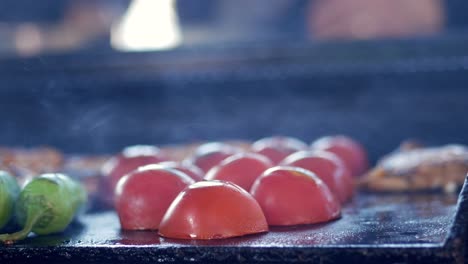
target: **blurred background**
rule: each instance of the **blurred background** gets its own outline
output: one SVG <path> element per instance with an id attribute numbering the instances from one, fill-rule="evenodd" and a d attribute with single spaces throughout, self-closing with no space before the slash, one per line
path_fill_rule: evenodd
<path id="1" fill-rule="evenodd" d="M 0 7 L 0 145 L 25 146 L 52 145 L 70 152 L 110 152 L 120 150 L 123 146 L 139 143 L 171 144 L 200 140 L 213 140 L 234 138 L 253 139 L 276 134 L 291 135 L 307 141 L 322 135 L 340 133 L 350 135 L 367 145 L 373 159 L 395 148 L 400 141 L 410 137 L 419 138 L 430 144 L 468 143 L 467 102 L 468 64 L 468 2 L 463 0 L 236 0 L 44 0 L 40 1 L 2 0 Z"/>
<path id="2" fill-rule="evenodd" d="M 465 13 L 468 4 L 462 0 L 422 0 L 414 1 L 396 0 L 392 1 L 378 0 L 261 0 L 254 1 L 202 0 L 191 1 L 179 0 L 47 0 L 37 2 L 9 0 L 4 0 L 0 5 L 0 56 L 4 57 L 84 51 L 143 51 L 169 49 L 187 46 L 220 45 L 232 43 L 297 41 L 302 42 L 311 42 L 331 40 L 426 37 L 436 35 L 459 34 L 467 31 L 468 19 Z"/>

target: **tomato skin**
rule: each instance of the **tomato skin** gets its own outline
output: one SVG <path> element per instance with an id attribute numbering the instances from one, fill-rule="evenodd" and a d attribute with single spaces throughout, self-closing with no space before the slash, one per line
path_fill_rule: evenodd
<path id="1" fill-rule="evenodd" d="M 350 199 L 354 192 L 354 185 L 349 168 L 344 164 L 340 158 L 331 152 L 321 151 L 301 151 L 292 154 L 282 161 L 280 165 L 299 167 L 311 171 L 325 183 L 333 194 L 337 197 L 340 202 L 343 203 Z"/>
<path id="2" fill-rule="evenodd" d="M 261 206 L 269 225 L 275 226 L 279 226 L 320 223 L 332 220 L 340 217 L 340 212 L 341 208 L 340 204 L 332 194 L 326 185 L 316 176 L 312 172 L 296 167 L 279 166 L 268 169 L 255 182 L 252 188 L 251 193 Z"/>
<path id="3" fill-rule="evenodd" d="M 309 149 L 308 148 L 307 144 L 297 139 L 291 137 L 275 136 L 261 139 L 253 143 L 251 148 L 253 152 L 261 154 L 265 156 L 271 160 L 273 164 L 277 164 L 289 155 L 297 151 L 305 150 Z"/>
<path id="4" fill-rule="evenodd" d="M 224 160 L 219 164 L 210 170 L 205 177 L 205 180 L 220 180 L 232 182 L 243 188 L 244 190 L 249 191 L 253 183 L 264 171 L 273 166 L 270 160 L 264 156 L 254 153 L 240 153 L 229 157 Z"/>
<path id="5" fill-rule="evenodd" d="M 191 185 L 181 192 L 170 206 L 163 218 L 160 225 L 159 234 L 164 237 L 180 239 L 216 239 L 240 236 L 249 234 L 260 233 L 268 231 L 268 226 L 264 215 L 259 205 L 250 194 L 240 187 L 230 182 L 218 181 L 202 181 Z"/>
<path id="6" fill-rule="evenodd" d="M 178 170 L 186 174 L 191 177 L 194 181 L 199 181 L 203 180 L 203 178 L 204 174 L 202 170 L 194 165 L 189 163 L 170 161 L 164 161 L 166 162 L 161 162 L 157 164 L 159 165 L 168 168 Z"/>
<path id="7" fill-rule="evenodd" d="M 367 171 L 369 167 L 369 163 L 367 153 L 365 149 L 361 144 L 347 136 L 337 135 L 339 136 L 329 136 L 320 138 L 315 141 L 311 144 L 312 149 L 323 150 L 331 152 L 335 154 L 342 159 L 345 164 L 351 169 L 352 175 L 353 177 L 357 177 L 363 175 Z"/>
<path id="8" fill-rule="evenodd" d="M 119 182 L 115 191 L 115 207 L 117 211 L 122 229 L 127 230 L 157 230 L 164 214 L 169 206 L 179 193 L 187 186 L 195 182 L 187 175 L 176 170 L 166 168 L 156 165 L 148 165 L 139 168 L 131 173 L 123 177 Z"/>
<path id="9" fill-rule="evenodd" d="M 230 156 L 243 151 L 241 149 L 224 143 L 216 142 L 208 143 L 203 144 L 196 148 L 193 155 L 183 162 L 186 163 L 193 164 L 199 168 L 205 173 L 209 171 L 213 167 L 219 164 L 221 161 Z"/>
<path id="10" fill-rule="evenodd" d="M 150 164 L 158 163 L 167 160 L 160 152 L 159 148 L 153 146 L 141 145 L 134 146 L 126 147 L 122 152 L 105 163 L 102 169 L 102 175 L 104 176 L 101 183 L 102 195 L 102 199 L 105 204 L 109 206 L 113 206 L 113 199 L 114 191 L 118 181 L 127 174 L 137 169 L 138 167 Z"/>

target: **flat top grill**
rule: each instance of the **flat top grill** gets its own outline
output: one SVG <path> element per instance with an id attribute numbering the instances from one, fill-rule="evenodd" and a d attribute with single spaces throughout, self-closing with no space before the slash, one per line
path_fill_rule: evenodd
<path id="1" fill-rule="evenodd" d="M 286 227 L 273 227 L 269 233 L 228 239 L 204 241 L 198 240 L 178 240 L 161 238 L 154 232 L 146 231 L 128 232 L 120 230 L 118 219 L 114 212 L 101 212 L 84 215 L 79 222 L 72 224 L 64 234 L 39 237 L 31 237 L 15 245 L 0 248 L 0 259 L 3 263 L 23 261 L 28 262 L 35 262 L 47 259 L 51 262 L 92 263 L 112 263 L 191 262 L 195 261 L 210 262 L 241 262 L 268 263 L 272 261 L 280 261 L 284 263 L 309 262 L 313 261 L 336 262 L 349 261 L 391 263 L 397 261 L 427 263 L 463 263 L 465 213 L 461 209 L 467 203 L 462 198 L 457 206 L 457 195 L 435 193 L 407 194 L 373 194 L 359 193 L 353 202 L 344 207 L 342 219 L 327 224 Z M 460 196 L 466 194 L 466 187 Z"/>

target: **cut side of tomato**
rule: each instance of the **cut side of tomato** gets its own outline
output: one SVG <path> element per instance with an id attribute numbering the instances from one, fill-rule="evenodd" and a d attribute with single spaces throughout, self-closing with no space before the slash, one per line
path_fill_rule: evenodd
<path id="1" fill-rule="evenodd" d="M 273 166 L 273 165 L 269 159 L 262 155 L 254 153 L 241 153 L 228 157 L 219 164 L 211 169 L 207 174 L 205 178 L 207 180 L 220 180 L 232 182 L 246 190 L 249 191 L 253 183 L 264 171 Z"/>
<path id="2" fill-rule="evenodd" d="M 187 175 L 177 170 L 166 168 L 156 164 L 144 166 L 125 176 L 119 181 L 115 193 L 115 207 L 118 214 L 122 229 L 127 230 L 157 230 L 164 214 L 169 206 L 179 193 L 187 186 L 195 181 Z"/>
<path id="3" fill-rule="evenodd" d="M 298 167 L 278 166 L 269 169 L 262 174 L 255 182 L 252 188 L 251 193 L 260 205 L 265 215 L 269 225 L 276 226 L 281 226 L 307 224 L 312 224 L 326 222 L 340 217 L 340 212 L 341 208 L 340 204 L 323 181 L 310 171 Z"/>
<path id="4" fill-rule="evenodd" d="M 349 168 L 341 161 L 341 159 L 331 152 L 321 151 L 300 151 L 292 154 L 282 161 L 280 165 L 299 167 L 311 171 L 323 181 L 329 188 L 332 193 L 337 197 L 339 201 L 343 203 L 350 199 L 354 192 L 354 186 Z"/>
<path id="5" fill-rule="evenodd" d="M 276 137 L 269 137 L 261 139 L 253 143 L 251 148 L 253 152 L 261 154 L 268 158 L 276 165 L 286 157 L 294 152 L 308 149 L 307 144 L 297 139 L 290 137 L 274 136 Z"/>
<path id="6" fill-rule="evenodd" d="M 169 207 L 161 222 L 159 230 L 159 234 L 164 237 L 180 239 L 217 239 L 241 236 L 251 234 L 260 233 L 268 231 L 268 226 L 264 215 L 259 205 L 256 201 L 250 194 L 240 187 L 230 182 L 218 181 L 201 181 L 191 185 L 181 192 Z"/>

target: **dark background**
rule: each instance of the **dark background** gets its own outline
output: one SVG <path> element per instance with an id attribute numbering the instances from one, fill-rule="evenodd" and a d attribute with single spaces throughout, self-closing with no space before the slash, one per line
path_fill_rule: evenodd
<path id="1" fill-rule="evenodd" d="M 183 46 L 171 51 L 126 53 L 110 50 L 108 35 L 95 41 L 103 45 L 88 45 L 68 53 L 21 58 L 12 56 L 0 58 L 0 145 L 30 147 L 41 145 L 51 145 L 70 153 L 109 153 L 131 144 L 169 144 L 205 140 L 244 139 L 252 140 L 271 135 L 290 135 L 309 142 L 320 136 L 332 134 L 347 134 L 362 142 L 368 148 L 373 160 L 397 147 L 403 139 L 416 138 L 430 145 L 453 143 L 468 143 L 468 87 L 468 17 L 466 13 L 468 2 L 463 0 L 446 0 L 446 26 L 440 34 L 418 38 L 357 41 L 339 41 L 308 42 L 303 36 L 305 15 L 303 11 L 308 1 L 298 0 L 270 27 L 284 35 L 276 41 L 249 41 L 198 46 Z M 13 24 L 26 22 L 52 24 L 63 19 L 72 0 L 21 1 L 5 0 L 0 3 L 0 22 Z M 179 0 L 177 6 L 182 27 L 214 20 L 216 0 L 195 1 Z M 97 6 L 111 6 L 124 12 L 130 1 L 99 0 Z"/>
<path id="2" fill-rule="evenodd" d="M 468 66 L 467 37 L 448 37 L 421 40 L 405 40 L 310 44 L 292 43 L 275 47 L 258 45 L 176 50 L 162 53 L 137 53 L 81 54 L 5 60 L 0 65 L 0 145 L 23 146 L 51 145 L 72 153 L 105 153 L 117 151 L 126 145 L 139 143 L 160 144 L 185 143 L 195 140 L 252 139 L 273 135 L 290 135 L 309 142 L 319 136 L 338 133 L 347 134 L 363 142 L 374 160 L 397 146 L 400 141 L 409 138 L 417 138 L 429 144 L 468 143 L 467 100 Z"/>

